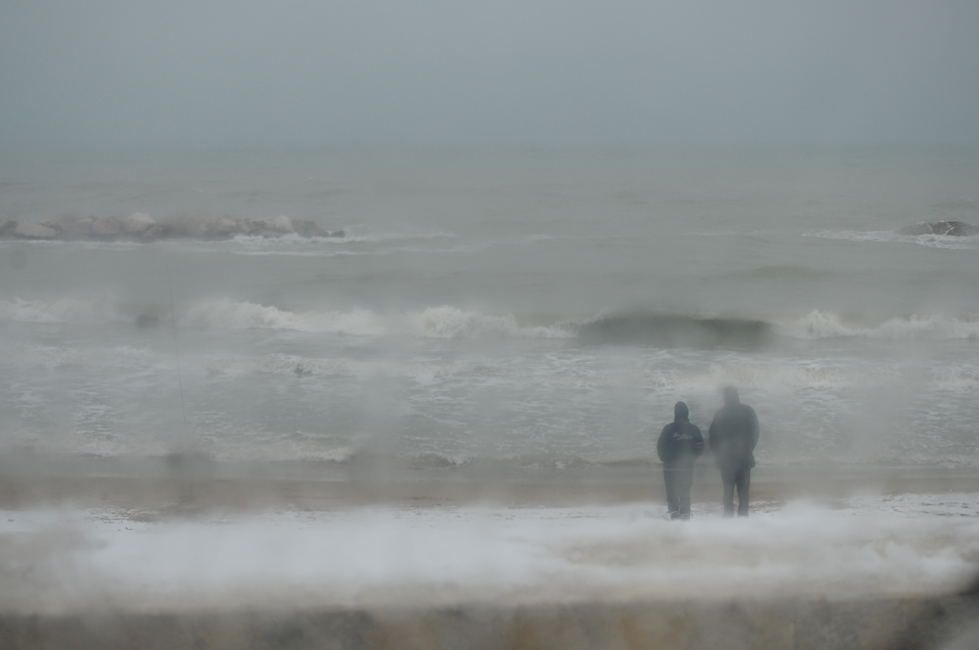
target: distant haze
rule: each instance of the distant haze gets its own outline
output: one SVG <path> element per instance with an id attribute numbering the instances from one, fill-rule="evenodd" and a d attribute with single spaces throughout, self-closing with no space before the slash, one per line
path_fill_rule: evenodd
<path id="1" fill-rule="evenodd" d="M 0 140 L 93 143 L 280 143 L 514 141 L 569 142 L 979 142 L 979 3 L 968 1 L 906 2 L 605 2 L 545 1 L 443 2 L 183 1 L 160 3 L 95 0 L 84 2 L 5 2 L 0 12 Z"/>

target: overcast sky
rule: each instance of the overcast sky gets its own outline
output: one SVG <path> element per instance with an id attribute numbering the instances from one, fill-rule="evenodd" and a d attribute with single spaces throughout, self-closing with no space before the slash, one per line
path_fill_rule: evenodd
<path id="1" fill-rule="evenodd" d="M 456 141 L 609 142 L 675 141 L 714 142 L 979 142 L 979 1 L 693 1 L 659 2 L 510 0 L 434 1 L 291 1 L 205 0 L 156 2 L 92 0 L 70 2 L 6 0 L 0 3 L 0 141 L 34 140 L 88 142 L 449 142 Z"/>

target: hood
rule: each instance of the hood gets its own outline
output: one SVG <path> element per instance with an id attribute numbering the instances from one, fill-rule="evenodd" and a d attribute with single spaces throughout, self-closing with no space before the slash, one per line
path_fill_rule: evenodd
<path id="1" fill-rule="evenodd" d="M 683 401 L 677 402 L 674 408 L 675 419 L 687 419 L 689 415 L 689 411 L 687 406 Z"/>

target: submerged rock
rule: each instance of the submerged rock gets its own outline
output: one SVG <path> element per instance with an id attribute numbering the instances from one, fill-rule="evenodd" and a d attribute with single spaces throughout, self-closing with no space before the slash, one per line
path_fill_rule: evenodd
<path id="1" fill-rule="evenodd" d="M 914 225 L 899 229 L 898 234 L 913 236 L 934 234 L 932 235 L 955 236 L 971 236 L 979 234 L 979 227 L 960 221 L 939 221 L 935 222 L 920 222 Z"/>

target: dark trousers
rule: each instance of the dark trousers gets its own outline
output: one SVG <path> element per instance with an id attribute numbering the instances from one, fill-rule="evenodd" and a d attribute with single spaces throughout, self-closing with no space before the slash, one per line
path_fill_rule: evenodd
<path id="1" fill-rule="evenodd" d="M 664 474 L 669 512 L 689 516 L 690 512 L 690 494 L 693 481 L 693 469 L 692 465 L 664 465 Z"/>
<path id="2" fill-rule="evenodd" d="M 739 468 L 721 468 L 721 474 L 723 485 L 723 503 L 725 516 L 733 516 L 734 512 L 733 496 L 736 488 L 738 495 L 738 516 L 747 516 L 749 507 L 750 467 L 741 467 Z"/>

